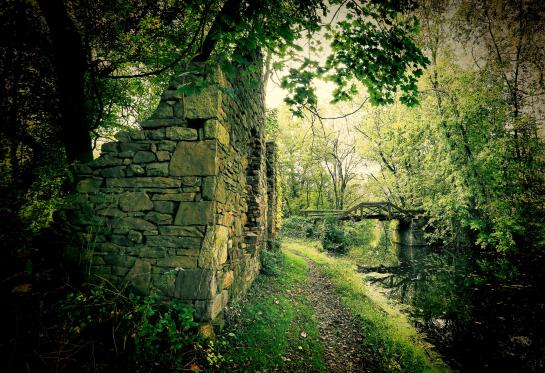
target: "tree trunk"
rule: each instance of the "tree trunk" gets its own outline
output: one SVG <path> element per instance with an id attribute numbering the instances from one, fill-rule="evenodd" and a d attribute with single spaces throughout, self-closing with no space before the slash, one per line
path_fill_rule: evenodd
<path id="1" fill-rule="evenodd" d="M 62 0 L 39 0 L 39 4 L 50 31 L 54 63 L 57 76 L 58 91 L 60 102 L 60 116 L 59 120 L 68 163 L 76 161 L 85 162 L 93 159 L 92 150 L 92 144 L 87 119 L 85 104 L 85 75 L 87 71 L 87 54 L 81 37 Z"/>
<path id="2" fill-rule="evenodd" d="M 204 62 L 208 60 L 218 41 L 222 32 L 232 31 L 238 23 L 241 17 L 241 10 L 242 0 L 227 0 L 218 14 L 215 19 L 200 48 L 199 53 L 192 58 L 192 61 L 197 62 Z"/>

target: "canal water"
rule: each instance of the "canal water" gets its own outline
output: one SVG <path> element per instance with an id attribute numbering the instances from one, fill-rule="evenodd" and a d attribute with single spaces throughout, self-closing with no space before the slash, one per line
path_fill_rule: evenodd
<path id="1" fill-rule="evenodd" d="M 424 333 L 451 367 L 463 371 L 491 371 L 496 372 L 545 371 L 545 349 L 543 345 L 543 333 L 545 321 L 545 310 L 536 303 L 542 294 L 535 294 L 538 289 L 527 284 L 507 283 L 483 277 L 470 250 L 451 251 L 426 245 L 423 232 L 418 224 L 410 225 L 401 225 L 395 230 L 389 231 L 389 240 L 399 259 L 399 265 L 390 267 L 360 268 L 361 272 L 367 272 L 366 281 L 385 288 L 390 297 L 406 305 L 407 312 L 417 328 Z"/>

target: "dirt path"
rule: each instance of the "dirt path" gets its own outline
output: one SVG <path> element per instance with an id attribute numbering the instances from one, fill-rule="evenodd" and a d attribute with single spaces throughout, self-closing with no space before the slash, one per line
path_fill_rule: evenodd
<path id="1" fill-rule="evenodd" d="M 327 372 L 368 372 L 372 371 L 367 363 L 363 346 L 364 337 L 361 323 L 357 318 L 353 317 L 342 303 L 340 298 L 330 280 L 322 274 L 312 260 L 303 256 L 309 267 L 309 278 L 308 297 L 315 311 L 321 338 L 324 346 L 324 359 Z"/>

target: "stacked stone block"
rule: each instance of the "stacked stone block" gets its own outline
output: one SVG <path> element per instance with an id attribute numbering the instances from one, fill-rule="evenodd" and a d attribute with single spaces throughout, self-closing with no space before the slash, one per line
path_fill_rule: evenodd
<path id="1" fill-rule="evenodd" d="M 268 202 L 267 217 L 267 223 L 268 236 L 271 241 L 274 238 L 278 230 L 277 219 L 278 204 L 277 187 L 278 182 L 277 177 L 277 156 L 275 142 L 266 142 L 266 154 L 267 176 L 267 198 Z M 275 249 L 274 245 L 269 245 L 269 249 Z"/>
<path id="2" fill-rule="evenodd" d="M 93 278 L 103 278 L 121 286 L 127 286 L 143 294 L 157 292 L 167 298 L 175 298 L 195 307 L 197 320 L 206 321 L 215 320 L 230 299 L 240 296 L 249 286 L 259 271 L 259 252 L 267 242 L 267 201 L 266 146 L 264 139 L 264 109 L 262 88 L 249 76 L 226 77 L 219 69 L 202 66 L 192 66 L 214 83 L 199 94 L 184 97 L 177 88 L 185 82 L 174 81 L 164 93 L 158 106 L 151 118 L 141 123 L 142 130 L 117 133 L 115 142 L 103 144 L 100 157 L 89 163 L 77 166 L 75 171 L 78 177 L 76 202 L 70 211 L 71 220 L 87 243 L 83 249 Z"/>

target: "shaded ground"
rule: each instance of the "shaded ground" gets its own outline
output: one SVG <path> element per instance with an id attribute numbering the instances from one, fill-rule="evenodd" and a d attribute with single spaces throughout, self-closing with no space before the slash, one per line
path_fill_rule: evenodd
<path id="1" fill-rule="evenodd" d="M 363 346 L 364 337 L 362 332 L 363 328 L 360 320 L 351 315 L 349 311 L 342 305 L 341 300 L 330 280 L 322 274 L 315 264 L 309 258 L 304 258 L 309 267 L 309 286 L 306 290 L 310 301 L 313 306 L 318 323 L 320 334 L 324 347 L 324 359 L 327 371 L 332 372 L 367 372 L 372 371 L 367 363 Z"/>

